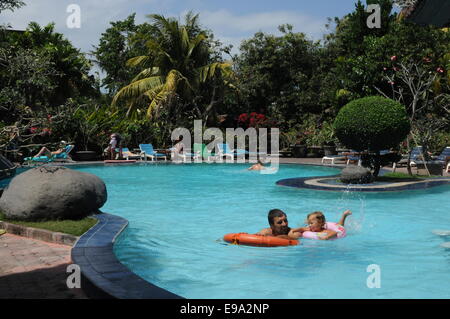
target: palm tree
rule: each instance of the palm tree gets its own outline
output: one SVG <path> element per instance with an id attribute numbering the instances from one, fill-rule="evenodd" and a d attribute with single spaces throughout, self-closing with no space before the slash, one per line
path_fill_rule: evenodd
<path id="1" fill-rule="evenodd" d="M 202 84 L 210 80 L 216 80 L 232 72 L 230 63 L 211 61 L 209 48 L 205 32 L 201 31 L 198 22 L 198 16 L 189 12 L 186 16 L 184 25 L 180 25 L 176 19 L 170 18 L 155 14 L 147 16 L 152 20 L 154 29 L 154 36 L 146 40 L 145 44 L 148 51 L 147 55 L 134 57 L 127 61 L 127 66 L 140 68 L 142 69 L 128 85 L 119 90 L 113 99 L 112 106 L 116 105 L 121 101 L 125 102 L 128 108 L 127 116 L 140 110 L 140 106 L 146 104 L 146 114 L 148 118 L 157 117 L 160 109 L 176 107 L 178 98 L 188 102 L 193 101 Z M 140 35 L 140 39 L 146 35 Z"/>

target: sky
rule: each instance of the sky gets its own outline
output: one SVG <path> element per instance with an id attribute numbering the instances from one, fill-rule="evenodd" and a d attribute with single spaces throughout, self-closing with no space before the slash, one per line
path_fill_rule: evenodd
<path id="1" fill-rule="evenodd" d="M 92 46 L 98 44 L 101 35 L 110 25 L 111 21 L 123 20 L 132 13 L 136 13 L 136 19 L 138 23 L 148 21 L 146 14 L 158 13 L 168 17 L 177 17 L 182 19 L 189 10 L 200 14 L 200 22 L 204 27 L 213 31 L 215 37 L 225 44 L 233 44 L 237 51 L 241 40 L 252 37 L 258 31 L 278 34 L 277 26 L 288 23 L 293 25 L 296 32 L 304 32 L 312 39 L 316 40 L 320 39 L 326 30 L 327 17 L 342 16 L 352 11 L 356 0 L 248 0 L 103 0 L 99 1 L 85 0 L 23 0 L 27 5 L 13 12 L 3 11 L 0 17 L 0 24 L 9 23 L 13 29 L 24 30 L 32 20 L 42 25 L 54 22 L 56 31 L 64 34 L 73 44 L 84 52 L 92 50 Z M 70 4 L 77 4 L 80 9 L 81 24 L 80 28 L 68 28 L 66 21 L 73 11 L 66 12 Z"/>
<path id="2" fill-rule="evenodd" d="M 102 33 L 110 26 L 110 22 L 126 19 L 131 13 L 136 13 L 136 23 L 142 23 L 149 20 L 146 15 L 155 13 L 170 17 L 176 17 L 182 20 L 185 14 L 191 10 L 199 15 L 200 24 L 207 29 L 213 30 L 214 37 L 226 45 L 233 44 L 232 53 L 238 53 L 238 49 L 242 40 L 250 38 L 259 31 L 277 35 L 279 25 L 288 23 L 294 26 L 294 32 L 303 32 L 312 40 L 320 40 L 326 32 L 325 26 L 328 17 L 341 17 L 352 11 L 357 0 L 217 0 L 101 0 L 97 1 L 87 0 L 23 0 L 27 5 L 14 11 L 3 11 L 0 15 L 0 24 L 8 24 L 14 29 L 25 30 L 29 22 L 34 21 L 42 25 L 54 22 L 56 31 L 65 35 L 72 43 L 76 47 L 85 53 L 93 50 L 93 46 L 97 46 Z M 78 5 L 80 12 L 80 28 L 72 28 L 68 27 L 67 21 L 74 11 L 68 9 L 71 4 Z"/>

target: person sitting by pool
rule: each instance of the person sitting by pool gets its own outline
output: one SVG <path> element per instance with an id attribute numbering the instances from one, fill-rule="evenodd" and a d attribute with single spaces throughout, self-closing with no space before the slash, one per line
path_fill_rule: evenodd
<path id="1" fill-rule="evenodd" d="M 265 169 L 265 167 L 261 160 L 258 160 L 257 163 L 252 166 L 247 169 L 249 170 L 261 170 Z"/>
<path id="2" fill-rule="evenodd" d="M 108 148 L 105 150 L 109 155 L 111 160 L 117 159 L 116 158 L 116 148 L 119 148 L 118 159 L 122 159 L 122 155 L 121 138 L 119 134 L 115 133 L 114 133 L 109 137 L 111 138 L 109 144 Z"/>
<path id="3" fill-rule="evenodd" d="M 300 236 L 304 232 L 308 231 L 312 232 L 316 232 L 324 234 L 324 235 L 317 237 L 322 240 L 327 240 L 332 238 L 337 237 L 338 233 L 335 231 L 326 228 L 326 220 L 324 215 L 322 212 L 316 211 L 308 214 L 307 219 L 307 224 L 310 226 L 297 228 L 292 229 L 292 231 Z M 340 220 L 337 224 L 341 226 L 345 226 L 345 221 L 348 216 L 353 213 L 349 210 L 344 211 Z"/>
<path id="4" fill-rule="evenodd" d="M 65 148 L 67 143 L 66 141 L 61 141 L 59 147 L 60 147 L 59 149 L 55 151 L 51 151 L 47 148 L 46 147 L 42 147 L 40 151 L 35 155 L 33 157 L 45 156 L 49 158 L 50 158 L 55 155 L 61 154 L 61 153 L 65 152 Z"/>
<path id="5" fill-rule="evenodd" d="M 170 149 L 172 153 L 171 152 L 171 156 L 172 160 L 179 160 L 181 159 L 180 154 L 181 156 L 184 152 L 185 146 L 183 142 L 181 141 L 183 140 L 181 136 L 174 141 L 175 143 L 175 145 L 171 148 Z"/>
<path id="6" fill-rule="evenodd" d="M 268 214 L 268 221 L 271 228 L 266 228 L 255 234 L 259 235 L 268 236 L 273 236 L 286 239 L 297 239 L 302 236 L 300 232 L 295 232 L 295 234 L 289 226 L 288 228 L 288 222 L 286 214 L 282 211 L 278 209 L 271 209 Z"/>

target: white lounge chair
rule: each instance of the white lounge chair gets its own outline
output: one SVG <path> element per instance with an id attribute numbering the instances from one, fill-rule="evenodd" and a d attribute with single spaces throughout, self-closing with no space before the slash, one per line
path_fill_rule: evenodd
<path id="1" fill-rule="evenodd" d="M 127 160 L 134 159 L 138 159 L 142 160 L 143 159 L 143 155 L 139 154 L 132 153 L 128 148 L 122 148 L 122 156 Z M 117 151 L 118 153 L 118 150 Z"/>
<path id="2" fill-rule="evenodd" d="M 322 159 L 322 164 L 325 164 L 325 161 L 330 160 L 332 165 L 335 165 L 335 161 L 338 160 L 347 161 L 347 156 L 343 155 L 330 155 L 328 156 L 324 156 Z"/>

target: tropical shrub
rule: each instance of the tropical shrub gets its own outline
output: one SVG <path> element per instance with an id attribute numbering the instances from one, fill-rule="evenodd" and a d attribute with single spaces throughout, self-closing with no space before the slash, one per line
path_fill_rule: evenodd
<path id="1" fill-rule="evenodd" d="M 397 102 L 383 97 L 375 96 L 371 96 L 352 101 L 342 108 L 335 119 L 334 126 L 337 137 L 342 144 L 349 148 L 359 151 L 367 151 L 377 154 L 375 155 L 379 160 L 379 151 L 392 148 L 396 148 L 406 137 L 410 131 L 410 123 L 404 106 Z M 374 167 L 375 171 L 373 175 L 377 175 L 381 164 L 375 159 Z"/>
<path id="2" fill-rule="evenodd" d="M 410 124 L 404 106 L 397 102 L 389 99 L 377 96 L 372 96 L 355 100 L 349 103 L 341 109 L 336 118 L 334 124 L 336 135 L 340 141 L 347 147 L 360 151 L 368 150 L 371 151 L 377 151 L 397 147 L 401 141 L 405 139 L 410 130 Z"/>

